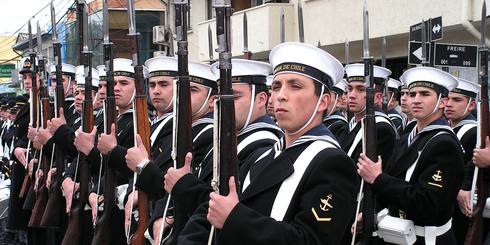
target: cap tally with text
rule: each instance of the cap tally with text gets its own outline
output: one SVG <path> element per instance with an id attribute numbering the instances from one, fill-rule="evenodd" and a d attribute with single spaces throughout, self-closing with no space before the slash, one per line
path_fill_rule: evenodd
<path id="1" fill-rule="evenodd" d="M 439 69 L 431 67 L 414 67 L 404 72 L 400 79 L 403 82 L 408 84 L 408 88 L 410 89 L 421 86 L 430 88 L 443 95 L 447 96 L 449 92 L 453 90 L 458 85 L 458 81 L 455 77 L 448 73 Z"/>
<path id="2" fill-rule="evenodd" d="M 243 59 L 232 59 L 232 82 L 235 83 L 261 84 L 263 85 L 266 84 L 267 76 L 272 73 L 272 68 L 270 64 L 265 62 L 256 61 Z M 219 71 L 219 62 L 216 62 L 211 65 L 211 70 L 219 80 L 220 69 Z"/>
<path id="3" fill-rule="evenodd" d="M 475 83 L 461 78 L 457 78 L 458 82 L 458 86 L 451 91 L 452 92 L 460 94 L 476 99 L 481 89 L 481 87 L 480 85 Z"/>
<path id="4" fill-rule="evenodd" d="M 365 79 L 365 75 L 364 64 L 358 63 L 354 63 L 356 64 L 350 64 L 345 66 L 345 70 L 347 77 L 347 81 L 348 83 L 353 82 L 364 82 Z M 373 66 L 373 79 L 374 84 L 379 85 L 384 85 L 386 81 L 391 74 L 392 72 L 388 69 L 383 67 L 377 66 Z"/>
<path id="5" fill-rule="evenodd" d="M 217 78 L 216 77 L 211 70 L 211 69 L 210 65 L 199 62 L 188 61 L 188 65 L 189 73 L 189 78 L 190 82 L 196 83 L 210 88 L 213 89 L 217 89 L 217 81 L 216 83 Z"/>
<path id="6" fill-rule="evenodd" d="M 342 64 L 334 57 L 325 51 L 315 46 L 305 43 L 289 42 L 285 42 L 274 47 L 270 53 L 269 58 L 271 64 L 274 69 L 274 76 L 284 73 L 294 73 L 308 77 L 325 85 L 330 89 L 338 82 L 341 80 L 344 74 L 344 70 Z"/>
<path id="7" fill-rule="evenodd" d="M 146 60 L 145 65 L 148 69 L 149 73 L 149 77 L 162 76 L 166 76 L 175 77 L 177 76 L 178 68 L 178 62 L 176 58 L 174 57 L 163 56 L 159 56 Z"/>

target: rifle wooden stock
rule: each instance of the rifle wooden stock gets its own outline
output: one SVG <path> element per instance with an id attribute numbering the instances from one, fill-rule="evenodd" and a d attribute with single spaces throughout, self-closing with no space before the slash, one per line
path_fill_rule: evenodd
<path id="1" fill-rule="evenodd" d="M 485 146 L 485 138 L 490 134 L 490 123 L 488 97 L 488 47 L 480 47 L 479 50 L 480 61 L 479 76 L 479 82 L 481 86 L 478 113 L 479 123 L 479 131 L 477 137 L 479 137 L 480 147 L 482 149 L 489 146 Z M 465 245 L 482 244 L 484 238 L 483 229 L 483 219 L 482 214 L 485 207 L 487 196 L 488 198 L 488 183 L 486 182 L 487 174 L 486 169 L 480 169 L 478 172 L 477 183 L 478 196 L 476 204 L 473 209 L 473 212 L 465 240 Z M 474 171 L 477 171 L 476 167 Z"/>
<path id="2" fill-rule="evenodd" d="M 369 86 L 366 90 L 366 115 L 364 119 L 364 125 L 363 146 L 364 152 L 372 161 L 377 162 L 377 150 L 376 148 L 377 142 L 376 126 L 374 108 L 374 97 L 375 91 L 374 91 L 373 68 L 373 59 L 369 57 L 364 58 L 365 76 L 365 80 L 369 79 Z M 363 201 L 363 232 L 361 240 L 362 244 L 371 244 L 372 240 L 372 234 L 375 229 L 375 221 L 376 223 L 375 214 L 375 199 L 370 184 L 364 182 L 363 191 L 364 196 Z"/>
<path id="3" fill-rule="evenodd" d="M 37 190 L 36 201 L 29 220 L 28 227 L 40 227 L 41 220 L 47 204 L 48 198 L 48 190 L 46 187 L 45 183 L 47 172 L 49 169 L 49 157 L 46 156 L 46 151 L 41 158 L 39 164 L 43 164 L 43 168 L 44 174 L 40 177 L 38 181 L 39 189 Z M 51 119 L 51 115 L 49 98 L 47 89 L 44 85 L 40 92 L 41 94 L 42 114 L 43 128 L 47 128 L 47 121 Z"/>
<path id="4" fill-rule="evenodd" d="M 65 170 L 65 163 L 64 154 L 61 148 L 53 145 L 55 152 L 56 174 L 52 176 L 52 182 L 50 187 L 48 204 L 46 205 L 47 213 L 43 215 L 41 223 L 42 227 L 57 229 L 61 227 L 63 216 L 65 213 L 64 198 L 61 191 L 61 185 L 63 178 L 63 174 Z M 56 90 L 55 97 L 56 115 L 60 116 L 59 110 L 63 107 L 64 112 L 68 112 L 64 102 L 65 98 L 64 93 L 64 89 L 62 83 L 62 78 L 61 49 L 61 44 L 57 43 L 53 43 L 54 52 L 54 56 L 57 61 L 56 68 Z"/>
<path id="5" fill-rule="evenodd" d="M 110 227 L 110 223 L 113 210 L 115 203 L 116 174 L 114 170 L 108 166 L 108 159 L 104 157 L 103 161 L 104 175 L 104 210 L 98 219 L 95 227 L 94 236 L 92 241 L 92 245 L 98 245 L 111 244 Z M 116 109 L 114 91 L 113 63 L 112 60 L 112 43 L 104 43 L 104 53 L 106 66 L 107 88 L 107 95 L 105 103 L 106 104 L 104 113 L 106 118 L 105 125 L 106 133 L 111 134 L 111 125 L 116 122 Z"/>
<path id="6" fill-rule="evenodd" d="M 76 245 L 81 243 L 80 235 L 84 234 L 84 230 L 89 229 L 89 227 L 85 227 L 86 223 L 81 222 L 85 206 L 88 200 L 88 194 L 90 174 L 89 165 L 87 158 L 88 157 L 79 152 L 79 159 L 77 168 L 79 175 L 79 191 L 78 200 L 70 210 L 70 217 L 67 229 L 61 245 Z M 82 131 L 85 133 L 90 133 L 94 126 L 92 91 L 92 53 L 84 50 L 85 72 L 85 86 L 83 107 L 82 124 Z M 73 238 L 77 237 L 77 239 Z"/>

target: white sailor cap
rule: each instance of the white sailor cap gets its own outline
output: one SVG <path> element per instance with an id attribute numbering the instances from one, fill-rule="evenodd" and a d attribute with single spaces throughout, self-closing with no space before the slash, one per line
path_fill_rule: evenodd
<path id="1" fill-rule="evenodd" d="M 134 74 L 135 74 L 134 68 L 132 64 L 132 60 L 124 58 L 117 58 L 113 59 L 113 75 L 116 76 L 125 76 L 134 78 Z"/>
<path id="2" fill-rule="evenodd" d="M 99 76 L 99 80 L 101 81 L 105 81 L 107 80 L 106 67 L 105 65 L 98 65 L 96 68 L 98 72 Z"/>
<path id="3" fill-rule="evenodd" d="M 160 76 L 166 76 L 175 77 L 177 76 L 178 68 L 178 60 L 174 57 L 163 56 L 159 56 L 146 60 L 145 65 L 148 69 L 149 73 L 149 77 Z"/>
<path id="4" fill-rule="evenodd" d="M 458 82 L 458 83 L 457 87 L 452 90 L 451 92 L 457 93 L 468 96 L 469 97 L 474 98 L 476 99 L 478 94 L 480 93 L 481 87 L 480 85 L 475 83 L 461 78 L 457 78 Z"/>
<path id="5" fill-rule="evenodd" d="M 216 77 L 211 70 L 211 69 L 210 65 L 199 62 L 188 61 L 188 65 L 189 73 L 189 78 L 190 82 L 192 82 L 197 83 L 201 85 L 206 86 L 212 89 L 217 89 L 217 79 Z"/>
<path id="6" fill-rule="evenodd" d="M 272 68 L 270 64 L 265 62 L 256 61 L 243 59 L 232 59 L 232 82 L 235 83 L 261 84 L 263 85 L 266 84 L 266 80 L 268 75 L 272 73 Z M 219 62 L 216 62 L 211 65 L 211 69 L 215 76 L 215 77 L 219 79 L 220 73 L 219 66 Z"/>
<path id="7" fill-rule="evenodd" d="M 75 76 L 76 70 L 75 66 L 74 66 L 70 64 L 62 63 L 62 74 L 70 76 L 74 78 Z M 56 72 L 56 64 L 51 63 L 49 66 L 49 70 L 51 74 L 55 74 Z"/>
<path id="8" fill-rule="evenodd" d="M 443 95 L 447 96 L 449 92 L 453 90 L 458 85 L 458 81 L 455 77 L 448 73 L 439 69 L 431 67 L 414 67 L 404 72 L 400 79 L 402 82 L 406 82 L 409 89 L 420 86 L 426 87 L 430 88 Z"/>
<path id="9" fill-rule="evenodd" d="M 396 91 L 400 91 L 399 90 L 402 85 L 403 84 L 399 81 L 395 79 L 391 78 L 390 77 L 387 83 L 388 87 L 388 89 Z"/>
<path id="10" fill-rule="evenodd" d="M 343 95 L 347 90 L 348 84 L 346 79 L 342 79 L 341 81 L 334 85 L 334 88 L 333 86 L 332 91 L 339 95 Z"/>
<path id="11" fill-rule="evenodd" d="M 360 63 L 356 63 L 354 64 L 350 64 L 345 66 L 345 70 L 347 77 L 347 81 L 348 83 L 356 81 L 359 82 L 364 82 L 365 77 L 364 64 Z M 379 85 L 383 85 L 384 87 L 385 82 L 391 74 L 392 73 L 389 69 L 382 67 L 373 65 L 373 79 L 374 84 Z"/>
<path id="12" fill-rule="evenodd" d="M 77 82 L 77 87 L 84 87 L 85 85 L 85 70 L 83 65 L 78 65 L 80 66 L 76 66 L 76 70 L 75 79 Z M 99 83 L 99 75 L 98 70 L 92 67 L 92 87 L 94 90 L 98 89 Z"/>
<path id="13" fill-rule="evenodd" d="M 342 64 L 334 57 L 318 47 L 305 43 L 289 42 L 285 42 L 274 47 L 270 53 L 269 58 L 271 64 L 274 69 L 274 75 L 276 76 L 283 73 L 296 73 L 308 77 L 325 85 L 330 89 L 338 82 L 341 80 L 344 74 L 344 70 Z"/>
<path id="14" fill-rule="evenodd" d="M 22 66 L 22 67 L 19 72 L 21 74 L 23 74 L 29 71 L 30 71 L 31 67 L 32 67 L 32 63 L 29 56 L 25 57 L 23 57 L 20 62 Z"/>

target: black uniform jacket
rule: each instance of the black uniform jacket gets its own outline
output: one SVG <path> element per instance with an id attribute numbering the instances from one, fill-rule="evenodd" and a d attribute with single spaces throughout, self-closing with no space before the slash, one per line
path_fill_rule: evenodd
<path id="1" fill-rule="evenodd" d="M 355 211 L 355 202 L 356 194 L 359 184 L 354 163 L 341 149 L 335 147 L 323 149 L 313 157 L 301 178 L 293 195 L 282 220 L 278 221 L 271 217 L 271 211 L 277 194 L 282 184 L 294 173 L 295 169 L 293 164 L 299 156 L 309 145 L 318 140 L 336 143 L 331 134 L 322 123 L 300 137 L 290 146 L 284 149 L 283 140 L 278 143 L 252 166 L 250 172 L 250 185 L 241 193 L 240 201 L 231 212 L 219 234 L 218 240 L 220 244 L 329 244 L 339 244 L 345 232 L 349 232 L 351 223 L 349 221 Z M 210 226 L 206 218 L 207 204 L 201 206 L 191 218 L 178 239 L 180 244 L 206 244 Z"/>
<path id="2" fill-rule="evenodd" d="M 262 148 L 273 146 L 282 136 L 282 132 L 267 115 L 259 118 L 237 134 L 237 155 L 240 173 L 246 175 L 251 165 L 259 155 L 255 153 Z M 190 216 L 201 203 L 209 200 L 209 193 L 213 191 L 211 187 L 211 183 L 213 171 L 213 151 L 211 150 L 207 155 L 202 164 L 197 176 L 194 174 L 188 174 L 182 177 L 175 185 L 172 191 L 172 196 L 178 206 Z"/>
<path id="3" fill-rule="evenodd" d="M 376 144 L 377 153 L 384 159 L 388 159 L 391 157 L 393 150 L 393 146 L 398 136 L 396 130 L 393 125 L 389 119 L 384 113 L 375 110 L 375 118 L 381 117 L 386 119 L 376 123 L 377 145 Z M 361 130 L 361 122 L 355 122 L 354 116 L 346 127 L 339 140 L 342 147 L 346 153 L 349 153 L 349 150 L 353 144 L 357 134 Z M 356 163 L 362 151 L 362 139 L 357 145 L 350 156 Z"/>
<path id="4" fill-rule="evenodd" d="M 418 226 L 442 226 L 453 216 L 453 209 L 457 194 L 460 188 L 464 172 L 461 146 L 451 129 L 447 124 L 445 120 L 441 118 L 433 122 L 417 134 L 415 127 L 411 134 L 405 136 L 395 147 L 398 150 L 382 174 L 377 177 L 373 184 L 373 190 L 381 206 L 389 209 L 391 215 L 397 217 L 401 216 L 411 220 Z M 418 161 L 409 180 L 405 180 L 407 172 L 416 160 L 418 156 Z M 449 232 L 441 237 L 448 239 L 452 238 Z"/>
<path id="5" fill-rule="evenodd" d="M 390 119 L 397 130 L 397 131 L 400 136 L 403 132 L 405 126 L 404 123 L 404 118 L 394 109 L 392 109 L 387 112 L 387 115 Z"/>
<path id="6" fill-rule="evenodd" d="M 24 200 L 19 198 L 19 195 L 22 187 L 25 171 L 25 167 L 19 163 L 13 154 L 12 155 L 15 161 L 11 169 L 11 180 L 9 204 L 8 212 L 7 229 L 14 230 L 25 230 L 31 213 L 22 209 Z M 29 107 L 29 103 L 26 103 L 17 114 L 16 120 L 13 123 L 12 127 L 14 131 L 14 136 L 13 138 L 15 147 L 27 148 L 27 133 L 30 115 L 29 114 L 30 109 Z"/>
<path id="7" fill-rule="evenodd" d="M 346 128 L 346 126 L 348 123 L 347 119 L 345 118 L 339 110 L 337 110 L 323 120 L 323 124 L 328 128 L 338 140 L 342 133 Z"/>
<path id="8" fill-rule="evenodd" d="M 466 191 L 470 191 L 472 182 L 473 174 L 475 166 L 472 161 L 473 151 L 476 145 L 477 131 L 477 124 L 476 120 L 472 114 L 470 114 L 465 118 L 453 128 L 455 134 L 457 135 L 464 150 L 463 156 L 465 173 L 464 178 L 461 189 Z M 464 127 L 471 127 L 470 129 L 463 133 L 462 131 L 460 136 L 460 131 L 463 127 L 463 126 L 469 124 L 469 125 Z"/>

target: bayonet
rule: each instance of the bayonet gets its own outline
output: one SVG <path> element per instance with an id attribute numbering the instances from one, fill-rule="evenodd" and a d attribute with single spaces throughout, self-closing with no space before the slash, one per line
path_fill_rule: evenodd
<path id="1" fill-rule="evenodd" d="M 386 68 L 386 55 L 387 49 L 386 51 L 387 46 L 386 37 L 383 37 L 382 42 L 382 53 L 381 62 L 381 66 Z"/>
<path id="2" fill-rule="evenodd" d="M 53 3 L 53 0 L 51 0 L 50 7 L 51 11 L 51 15 L 52 33 L 52 40 L 53 44 L 58 42 L 57 37 L 56 24 L 55 15 L 55 11 Z"/>
<path id="3" fill-rule="evenodd" d="M 251 59 L 251 53 L 248 49 L 248 27 L 247 16 L 246 11 L 243 16 L 243 35 L 244 41 L 243 58 L 246 59 Z"/>
<path id="4" fill-rule="evenodd" d="M 349 56 L 350 52 L 349 51 L 350 45 L 348 40 L 346 38 L 345 42 L 344 47 L 345 65 L 348 65 L 350 61 L 350 57 Z"/>
<path id="5" fill-rule="evenodd" d="M 40 59 L 42 56 L 42 35 L 41 30 L 39 24 L 39 22 L 37 22 L 37 52 Z"/>
<path id="6" fill-rule="evenodd" d="M 210 64 L 214 62 L 213 53 L 213 48 L 212 31 L 210 25 L 208 25 L 208 48 L 209 60 Z"/>
<path id="7" fill-rule="evenodd" d="M 367 9 L 367 0 L 364 0 L 363 15 L 363 56 L 364 58 L 368 58 L 370 57 L 369 48 L 369 13 Z"/>
<path id="8" fill-rule="evenodd" d="M 103 0 L 103 29 L 104 37 L 103 39 L 104 43 L 110 43 L 109 34 L 109 22 L 108 5 L 108 0 Z"/>
<path id="9" fill-rule="evenodd" d="M 281 8 L 280 19 L 280 43 L 284 43 L 285 41 L 285 17 L 284 8 Z"/>
<path id="10" fill-rule="evenodd" d="M 29 47 L 29 51 L 31 52 L 35 51 L 33 49 L 33 39 L 32 34 L 31 21 L 29 18 L 28 25 L 28 39 Z"/>
<path id="11" fill-rule="evenodd" d="M 426 48 L 427 40 L 425 21 L 426 20 L 422 19 L 421 26 L 421 45 L 422 51 L 421 60 L 422 66 L 426 66 L 428 65 L 427 58 Z"/>
<path id="12" fill-rule="evenodd" d="M 304 43 L 304 30 L 303 13 L 303 9 L 301 4 L 301 0 L 299 0 L 298 3 L 297 12 L 298 10 L 298 19 L 299 37 L 299 41 L 302 43 Z"/>

